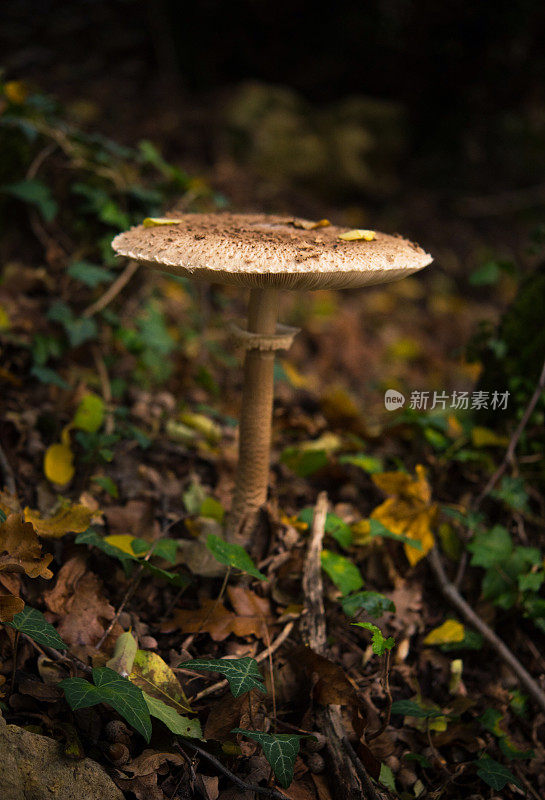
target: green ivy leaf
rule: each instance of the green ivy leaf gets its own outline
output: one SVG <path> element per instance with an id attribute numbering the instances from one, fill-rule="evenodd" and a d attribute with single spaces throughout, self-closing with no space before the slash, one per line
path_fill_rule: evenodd
<path id="1" fill-rule="evenodd" d="M 27 606 L 14 616 L 12 621 L 7 624 L 16 630 L 27 635 L 32 639 L 38 643 L 59 650 L 67 649 L 67 645 L 62 640 L 54 627 L 48 623 L 42 613 L 36 609 Z"/>
<path id="2" fill-rule="evenodd" d="M 418 550 L 422 550 L 422 545 L 420 541 L 405 536 L 401 534 L 397 534 L 389 530 L 383 523 L 376 519 L 370 517 L 369 521 L 370 525 L 370 535 L 373 537 L 389 538 L 409 545 Z"/>
<path id="3" fill-rule="evenodd" d="M 315 473 L 327 465 L 329 460 L 326 450 L 319 450 L 305 449 L 291 446 L 284 449 L 279 460 L 300 477 L 305 478 Z"/>
<path id="4" fill-rule="evenodd" d="M 514 783 L 518 788 L 523 789 L 523 785 L 511 772 L 508 768 L 486 755 L 484 755 L 478 761 L 474 762 L 477 767 L 477 775 L 489 786 L 495 790 L 501 790 L 505 787 L 507 783 Z"/>
<path id="5" fill-rule="evenodd" d="M 217 535 L 210 533 L 207 538 L 206 546 L 216 560 L 225 565 L 236 568 L 251 575 L 260 580 L 268 580 L 266 576 L 258 570 L 251 558 L 243 547 L 239 545 L 227 542 Z"/>
<path id="6" fill-rule="evenodd" d="M 359 589 L 363 586 L 364 582 L 358 567 L 351 561 L 345 557 L 328 550 L 323 550 L 321 554 L 321 565 L 324 570 L 343 595 L 347 595 Z"/>
<path id="7" fill-rule="evenodd" d="M 211 671 L 220 673 L 227 679 L 233 696 L 237 697 L 253 689 L 266 693 L 262 675 L 260 671 L 256 660 L 250 657 L 245 657 L 234 659 L 196 659 L 183 662 L 178 666 L 197 671 Z"/>
<path id="8" fill-rule="evenodd" d="M 433 708 L 427 708 L 411 700 L 399 700 L 392 703 L 391 714 L 399 714 L 416 718 L 429 719 L 443 716 L 442 712 Z"/>
<path id="9" fill-rule="evenodd" d="M 371 616 L 377 618 L 388 612 L 395 613 L 395 604 L 388 598 L 382 594 L 371 591 L 365 591 L 345 596 L 341 600 L 343 610 L 347 616 L 354 616 L 358 611 L 363 610 Z"/>
<path id="10" fill-rule="evenodd" d="M 102 703 L 106 703 L 116 710 L 131 726 L 141 734 L 149 744 L 151 736 L 151 726 L 150 713 L 142 692 L 140 689 L 108 667 L 93 668 L 92 673 L 94 685 L 82 678 L 69 678 L 62 681 L 58 684 L 64 691 L 67 701 L 73 710 L 89 707 Z"/>
<path id="11" fill-rule="evenodd" d="M 325 533 L 331 535 L 343 548 L 348 549 L 352 543 L 352 533 L 349 525 L 336 515 L 332 513 L 327 513 L 325 524 Z M 308 525 L 309 529 L 312 527 L 314 512 L 313 507 L 306 507 L 298 514 L 298 519 Z"/>
<path id="12" fill-rule="evenodd" d="M 114 279 L 115 273 L 105 268 L 86 261 L 78 261 L 72 263 L 67 270 L 67 274 L 74 279 L 87 286 L 94 288 L 102 283 L 109 283 Z"/>
<path id="13" fill-rule="evenodd" d="M 344 464 L 350 464 L 359 468 L 370 474 L 380 473 L 384 471 L 384 465 L 382 459 L 362 453 L 351 455 L 344 455 L 339 457 L 339 463 Z"/>
<path id="14" fill-rule="evenodd" d="M 282 788 L 288 788 L 293 779 L 294 764 L 300 748 L 300 740 L 307 737 L 302 735 L 284 734 L 271 734 L 235 728 L 231 732 L 240 734 L 259 743 L 267 760 Z"/>
<path id="15" fill-rule="evenodd" d="M 92 393 L 89 393 L 84 396 L 79 404 L 72 422 L 74 428 L 85 431 L 89 433 L 96 433 L 102 426 L 105 414 L 105 404 L 101 397 Z"/>
<path id="16" fill-rule="evenodd" d="M 34 179 L 29 179 L 0 187 L 1 192 L 36 206 L 46 222 L 51 222 L 55 217 L 59 207 L 53 198 L 49 187 L 41 181 Z"/>
<path id="17" fill-rule="evenodd" d="M 369 630 L 372 634 L 372 649 L 375 654 L 381 656 L 387 651 L 391 650 L 395 644 L 393 637 L 385 638 L 381 630 L 374 624 L 367 622 L 360 622 L 351 624 Z"/>
<path id="18" fill-rule="evenodd" d="M 500 525 L 495 525 L 491 530 L 477 533 L 472 542 L 469 543 L 467 547 L 472 554 L 471 565 L 489 568 L 507 559 L 511 555 L 513 547 L 511 537 L 506 528 Z"/>
<path id="19" fill-rule="evenodd" d="M 501 500 L 507 505 L 516 510 L 523 511 L 528 509 L 528 495 L 526 491 L 523 478 L 517 477 L 504 477 L 501 482 L 500 488 L 491 492 L 491 496 Z"/>
<path id="20" fill-rule="evenodd" d="M 198 718 L 191 719 L 176 712 L 176 710 L 162 701 L 143 692 L 143 696 L 150 715 L 155 717 L 165 724 L 169 730 L 176 735 L 188 738 L 202 738 L 202 731 Z"/>

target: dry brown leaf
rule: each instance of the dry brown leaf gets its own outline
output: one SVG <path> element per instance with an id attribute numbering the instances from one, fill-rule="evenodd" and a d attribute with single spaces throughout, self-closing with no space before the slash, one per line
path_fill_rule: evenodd
<path id="1" fill-rule="evenodd" d="M 84 558 L 78 555 L 67 561 L 59 571 L 55 587 L 44 594 L 47 608 L 59 617 L 57 629 L 60 636 L 68 645 L 81 646 L 96 644 L 104 632 L 105 622 L 111 620 L 115 614 L 115 610 L 105 598 L 101 582 L 95 574 L 87 570 Z"/>
<path id="2" fill-rule="evenodd" d="M 23 610 L 25 604 L 22 599 L 13 595 L 0 595 L 0 622 L 2 623 L 11 622 L 16 614 Z"/>
<path id="3" fill-rule="evenodd" d="M 360 705 L 353 687 L 346 677 L 343 669 L 338 665 L 307 647 L 297 647 L 289 657 L 296 669 L 304 669 L 306 676 L 313 681 L 313 698 L 322 705 L 348 705 L 352 707 Z"/>
<path id="4" fill-rule="evenodd" d="M 385 494 L 392 495 L 371 513 L 371 517 L 378 520 L 393 533 L 411 538 L 421 543 L 422 550 L 406 544 L 404 545 L 406 557 L 413 566 L 424 557 L 434 545 L 434 539 L 432 528 L 436 523 L 438 514 L 437 504 L 431 501 L 431 488 L 426 478 L 424 466 L 416 465 L 416 479 L 408 474 L 400 472 L 388 472 L 371 476 L 374 482 Z"/>
<path id="5" fill-rule="evenodd" d="M 0 571 L 17 572 L 25 572 L 30 578 L 41 577 L 48 579 L 54 574 L 47 568 L 53 557 L 50 553 L 42 556 L 41 545 L 31 524 L 24 521 L 19 513 L 11 513 L 0 526 Z"/>
<path id="6" fill-rule="evenodd" d="M 149 502 L 137 500 L 131 500 L 125 505 L 111 506 L 103 511 L 107 520 L 110 534 L 131 534 L 137 537 L 147 539 L 154 538 L 153 534 L 159 534 L 159 525 L 154 520 L 153 508 Z"/>
<path id="7" fill-rule="evenodd" d="M 214 641 L 222 641 L 232 634 L 242 637 L 254 635 L 265 640 L 269 637 L 267 627 L 272 625 L 276 622 L 271 615 L 269 601 L 259 597 L 253 591 L 238 587 L 228 587 L 227 592 L 236 613 L 229 611 L 223 604 L 211 599 L 205 599 L 201 608 L 192 610 L 180 609 L 175 612 L 174 617 L 162 626 L 162 631 L 167 632 L 178 628 L 185 633 L 205 632 L 210 634 Z"/>
<path id="8" fill-rule="evenodd" d="M 33 525 L 38 535 L 45 538 L 58 538 L 70 532 L 79 533 L 88 529 L 95 512 L 85 506 L 77 504 L 62 509 L 53 516 L 49 518 L 42 518 L 39 511 L 31 509 L 27 507 L 24 511 L 25 520 Z"/>

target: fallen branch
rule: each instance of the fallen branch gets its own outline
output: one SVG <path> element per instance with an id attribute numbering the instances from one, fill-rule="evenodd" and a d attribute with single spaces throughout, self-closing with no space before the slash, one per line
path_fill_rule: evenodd
<path id="1" fill-rule="evenodd" d="M 16 494 L 16 484 L 14 474 L 10 464 L 0 444 L 0 471 L 3 475 L 4 486 L 9 494 L 15 496 Z"/>
<path id="2" fill-rule="evenodd" d="M 288 800 L 286 795 L 275 789 L 267 787 L 263 787 L 247 783 L 238 777 L 224 766 L 221 762 L 205 750 L 187 739 L 183 739 L 183 746 L 188 747 L 200 755 L 205 758 L 242 790 L 252 792 L 281 800 Z M 182 750 L 182 745 L 176 744 L 177 749 Z"/>
<path id="3" fill-rule="evenodd" d="M 327 494 L 323 492 L 319 495 L 315 508 L 314 517 L 303 570 L 303 585 L 306 614 L 302 619 L 301 626 L 302 638 L 311 649 L 321 655 L 326 655 L 327 644 L 321 563 L 321 553 L 327 513 Z M 357 770 L 350 755 L 347 751 L 343 741 L 344 737 L 340 705 L 329 705 L 319 710 L 316 715 L 318 724 L 327 741 L 327 746 L 330 754 L 336 789 L 336 798 L 344 800 L 361 800 L 366 797 L 370 800 L 375 800 L 376 794 L 368 793 L 364 794 Z M 358 768 L 365 772 L 361 762 Z"/>
<path id="4" fill-rule="evenodd" d="M 475 628 L 493 648 L 514 673 L 524 687 L 544 712 L 545 710 L 545 695 L 536 682 L 505 644 L 494 632 L 476 613 L 460 594 L 454 584 L 449 581 L 443 567 L 439 553 L 434 547 L 428 555 L 429 563 L 435 575 L 438 584 L 443 594 L 459 612 L 471 626 Z"/>

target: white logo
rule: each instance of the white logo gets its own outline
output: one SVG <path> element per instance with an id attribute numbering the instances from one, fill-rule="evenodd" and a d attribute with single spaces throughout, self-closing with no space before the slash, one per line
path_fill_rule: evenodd
<path id="1" fill-rule="evenodd" d="M 385 408 L 390 411 L 397 410 L 403 407 L 405 402 L 405 398 L 403 394 L 397 391 L 392 389 L 388 389 L 385 394 L 384 402 L 385 404 Z"/>

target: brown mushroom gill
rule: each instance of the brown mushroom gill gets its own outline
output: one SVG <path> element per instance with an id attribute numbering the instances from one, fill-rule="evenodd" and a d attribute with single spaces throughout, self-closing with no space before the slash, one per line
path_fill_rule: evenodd
<path id="1" fill-rule="evenodd" d="M 433 258 L 418 246 L 400 237 L 377 232 L 371 241 L 360 240 L 348 241 L 339 238 L 347 229 L 331 225 L 313 228 L 310 222 L 291 217 L 259 214 L 168 214 L 171 223 L 149 227 L 141 225 L 117 236 L 111 244 L 116 252 L 154 268 L 202 281 L 234 285 L 250 289 L 248 320 L 244 342 L 246 349 L 239 433 L 239 456 L 233 501 L 226 534 L 229 540 L 248 543 L 255 514 L 267 499 L 271 436 L 275 349 L 286 344 L 286 337 L 279 336 L 277 325 L 279 292 L 283 289 L 338 289 L 355 288 L 404 278 L 428 265 Z"/>

